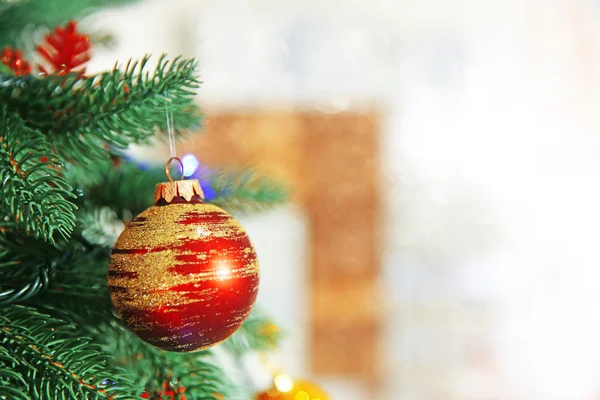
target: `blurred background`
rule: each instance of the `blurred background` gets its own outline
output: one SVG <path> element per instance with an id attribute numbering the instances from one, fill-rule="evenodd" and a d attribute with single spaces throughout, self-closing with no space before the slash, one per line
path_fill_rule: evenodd
<path id="1" fill-rule="evenodd" d="M 271 363 L 293 376 L 314 378 L 338 400 L 415 400 L 600 399 L 600 386 L 599 239 L 600 203 L 600 3 L 596 0 L 369 0 L 220 0 L 152 0 L 97 14 L 86 24 L 115 34 L 114 48 L 96 50 L 90 70 L 106 70 L 118 59 L 124 61 L 147 53 L 192 56 L 198 59 L 203 83 L 198 100 L 208 115 L 204 132 L 179 146 L 178 154 L 194 154 L 202 164 L 252 165 L 263 173 L 285 181 L 292 189 L 293 203 L 279 210 L 242 219 L 257 248 L 263 272 L 258 304 L 272 315 L 288 337 Z M 168 151 L 159 145 L 135 151 L 136 157 L 162 164 Z M 256 380 L 264 379 L 264 362 L 255 360 Z"/>

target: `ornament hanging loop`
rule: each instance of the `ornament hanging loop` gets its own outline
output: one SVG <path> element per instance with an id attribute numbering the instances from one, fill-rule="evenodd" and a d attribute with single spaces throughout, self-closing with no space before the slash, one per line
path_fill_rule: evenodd
<path id="1" fill-rule="evenodd" d="M 173 178 L 171 176 L 170 169 L 170 165 L 172 161 L 176 161 L 178 162 L 180 167 L 181 177 L 179 180 L 183 180 L 184 176 L 184 166 L 181 160 L 177 157 L 172 157 L 167 160 L 165 167 L 165 172 L 167 177 L 170 182 L 174 182 Z"/>

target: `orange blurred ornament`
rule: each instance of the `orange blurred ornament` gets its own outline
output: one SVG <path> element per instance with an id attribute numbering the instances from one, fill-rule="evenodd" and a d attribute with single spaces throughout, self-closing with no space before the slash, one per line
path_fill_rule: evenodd
<path id="1" fill-rule="evenodd" d="M 274 380 L 274 387 L 260 394 L 256 398 L 256 400 L 331 400 L 330 396 L 321 388 L 314 383 L 306 380 L 292 381 L 287 375 L 277 375 Z"/>

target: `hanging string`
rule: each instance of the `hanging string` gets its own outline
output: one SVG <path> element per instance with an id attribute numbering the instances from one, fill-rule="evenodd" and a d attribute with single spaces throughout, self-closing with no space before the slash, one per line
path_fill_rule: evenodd
<path id="1" fill-rule="evenodd" d="M 169 102 L 167 98 L 165 98 L 165 103 L 166 125 L 168 135 L 169 145 L 171 157 L 166 163 L 165 168 L 165 172 L 170 182 L 175 182 L 171 176 L 170 171 L 170 166 L 172 161 L 176 161 L 180 164 L 181 179 L 185 178 L 184 177 L 184 167 L 182 162 L 176 155 L 175 138 L 172 112 L 169 106 Z"/>
<path id="2" fill-rule="evenodd" d="M 167 131 L 168 135 L 171 158 L 176 158 L 175 139 L 173 121 L 173 117 L 172 112 L 169 107 L 168 101 L 165 97 L 165 109 L 166 117 Z"/>

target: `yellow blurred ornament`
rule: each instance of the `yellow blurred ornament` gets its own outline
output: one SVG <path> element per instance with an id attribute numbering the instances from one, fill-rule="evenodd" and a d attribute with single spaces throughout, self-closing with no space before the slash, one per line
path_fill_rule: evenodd
<path id="1" fill-rule="evenodd" d="M 260 394 L 256 398 L 256 400 L 331 400 L 329 395 L 322 389 L 314 383 L 306 380 L 291 381 L 293 380 L 286 375 L 280 374 L 275 377 L 274 382 L 274 387 Z"/>

